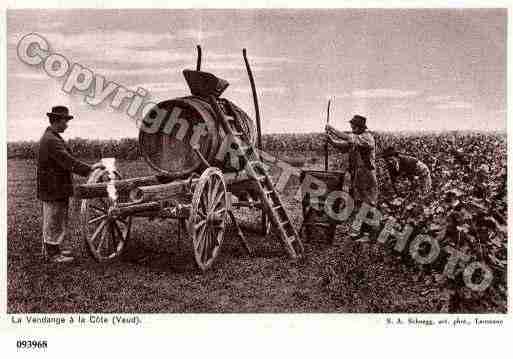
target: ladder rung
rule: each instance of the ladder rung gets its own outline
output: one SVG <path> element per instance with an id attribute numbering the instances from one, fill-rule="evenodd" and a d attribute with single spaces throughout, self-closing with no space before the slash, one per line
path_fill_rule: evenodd
<path id="1" fill-rule="evenodd" d="M 297 233 L 289 216 L 280 198 L 280 194 L 275 188 L 272 179 L 265 171 L 253 169 L 252 166 L 248 166 L 247 174 L 250 179 L 255 182 L 256 189 L 260 197 L 261 208 L 266 208 L 271 209 L 268 214 L 273 223 L 277 224 L 276 228 L 281 241 L 288 247 L 287 251 L 291 257 L 297 257 L 299 253 L 296 244 L 298 245 L 301 252 L 303 251 L 301 240 Z M 209 102 L 214 110 L 217 119 L 221 122 L 226 133 L 234 138 L 238 155 L 244 158 L 246 164 L 254 159 L 258 161 L 260 157 L 254 147 L 249 145 L 247 134 L 244 133 L 244 128 L 236 115 L 231 107 L 230 103 L 226 103 L 223 107 L 217 102 L 213 96 L 209 96 Z M 228 115 L 227 111 L 235 114 L 235 116 Z"/>

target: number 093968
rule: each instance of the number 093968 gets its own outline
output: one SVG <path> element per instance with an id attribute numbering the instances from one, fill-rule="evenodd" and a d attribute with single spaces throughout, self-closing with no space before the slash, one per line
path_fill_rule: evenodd
<path id="1" fill-rule="evenodd" d="M 46 340 L 17 340 L 16 345 L 17 349 L 26 350 L 37 350 L 46 349 L 48 345 Z"/>

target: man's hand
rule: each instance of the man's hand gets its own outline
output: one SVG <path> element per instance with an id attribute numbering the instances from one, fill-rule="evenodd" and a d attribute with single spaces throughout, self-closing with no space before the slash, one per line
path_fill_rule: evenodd
<path id="1" fill-rule="evenodd" d="M 326 138 L 329 144 L 331 145 L 335 145 L 334 140 L 328 132 L 326 135 Z"/>
<path id="2" fill-rule="evenodd" d="M 327 137 L 328 143 L 340 150 L 340 151 L 344 153 L 349 151 L 351 147 L 351 145 L 350 143 L 346 141 L 333 138 L 332 135 L 328 134 L 327 133 Z"/>
<path id="3" fill-rule="evenodd" d="M 105 169 L 105 166 L 100 162 L 98 162 L 96 163 L 91 166 L 91 170 L 93 171 L 97 169 L 103 169 L 101 170 Z"/>
<path id="4" fill-rule="evenodd" d="M 330 125 L 326 125 L 325 129 L 327 134 L 331 135 L 335 137 L 340 140 L 351 142 L 355 142 L 352 134 L 347 132 L 343 132 L 336 129 Z"/>
<path id="5" fill-rule="evenodd" d="M 326 135 L 328 143 L 336 147 L 343 146 L 347 143 L 346 142 L 338 139 L 335 135 L 328 133 Z"/>

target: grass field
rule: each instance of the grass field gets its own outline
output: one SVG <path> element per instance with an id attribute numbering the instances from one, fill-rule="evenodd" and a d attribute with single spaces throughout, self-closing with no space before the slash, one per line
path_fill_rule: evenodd
<path id="1" fill-rule="evenodd" d="M 232 230 L 227 232 L 219 260 L 211 271 L 203 274 L 196 269 L 190 242 L 186 234 L 178 235 L 175 222 L 149 222 L 143 219 L 135 221 L 129 246 L 122 260 L 112 264 L 100 264 L 91 259 L 77 233 L 73 233 L 67 243 L 75 252 L 76 262 L 68 265 L 46 264 L 40 254 L 41 222 L 40 205 L 36 198 L 35 172 L 36 166 L 34 160 L 8 160 L 8 313 L 31 312 L 105 312 L 166 313 L 187 312 L 438 312 L 443 309 L 443 299 L 438 291 L 433 291 L 433 277 L 405 263 L 397 256 L 389 255 L 379 244 L 371 247 L 353 243 L 345 239 L 344 228 L 339 228 L 333 246 L 322 239 L 305 241 L 306 258 L 296 263 L 289 260 L 275 236 L 264 238 L 256 234 L 247 233 L 248 239 L 255 252 L 252 257 L 247 257 Z M 150 174 L 146 164 L 142 161 L 118 162 L 123 177 Z M 293 190 L 284 198 L 297 229 L 301 222 L 301 204 L 292 196 Z M 72 215 L 73 228 L 78 231 L 77 216 L 78 203 L 74 203 Z M 241 220 L 256 222 L 253 215 L 246 213 Z M 319 156 L 310 161 L 311 166 L 322 162 Z"/>

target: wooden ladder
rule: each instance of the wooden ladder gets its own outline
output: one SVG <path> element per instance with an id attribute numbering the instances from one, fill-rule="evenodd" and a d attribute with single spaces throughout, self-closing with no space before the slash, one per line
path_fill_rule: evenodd
<path id="1" fill-rule="evenodd" d="M 221 109 L 214 96 L 209 96 L 209 102 L 213 109 L 219 122 L 227 136 L 231 139 L 231 145 L 235 145 L 237 154 L 242 160 L 242 169 L 245 169 L 249 177 L 254 180 L 255 186 L 266 214 L 270 217 L 271 221 L 279 236 L 285 249 L 292 260 L 303 256 L 304 248 L 298 233 L 294 227 L 279 195 L 266 171 L 264 166 L 254 148 L 244 132 L 237 116 L 227 116 Z M 232 105 L 227 101 L 227 107 Z M 235 115 L 235 112 L 230 108 L 231 112 Z"/>

